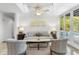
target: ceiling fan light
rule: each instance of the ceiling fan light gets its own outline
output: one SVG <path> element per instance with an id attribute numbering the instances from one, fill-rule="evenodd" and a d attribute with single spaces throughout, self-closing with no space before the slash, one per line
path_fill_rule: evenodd
<path id="1" fill-rule="evenodd" d="M 37 12 L 36 15 L 40 15 L 42 14 Z"/>
<path id="2" fill-rule="evenodd" d="M 43 11 L 38 11 L 40 12 L 36 12 L 36 15 L 41 15 L 45 12 Z"/>
<path id="3" fill-rule="evenodd" d="M 33 12 L 37 15 L 41 15 L 50 11 L 50 7 L 52 7 L 52 4 L 51 3 L 47 4 L 49 3 L 45 4 L 39 3 L 41 4 L 28 4 L 28 5 L 32 12 Z"/>

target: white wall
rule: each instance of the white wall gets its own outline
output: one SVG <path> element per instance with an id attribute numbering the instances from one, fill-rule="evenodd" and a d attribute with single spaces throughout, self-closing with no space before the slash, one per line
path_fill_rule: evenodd
<path id="1" fill-rule="evenodd" d="M 21 24 L 25 26 L 26 27 L 28 27 L 31 21 L 34 20 L 44 20 L 48 22 L 48 24 L 52 25 L 53 27 L 53 24 L 56 28 L 58 23 L 58 18 L 54 16 L 49 15 L 47 14 L 48 15 L 37 16 L 33 14 L 31 14 L 29 13 L 24 15 L 22 14 L 19 15 L 20 19 L 19 17 L 19 23 L 16 25 L 19 26 Z"/>
<path id="2" fill-rule="evenodd" d="M 1 13 L 3 14 L 2 17 L 2 22 L 0 22 L 4 25 L 2 25 L 3 33 L 2 31 L 3 37 L 4 40 L 9 39 L 14 37 L 14 22 L 12 18 L 10 17 L 9 16 L 6 12 L 6 15 L 5 13 Z"/>
<path id="3" fill-rule="evenodd" d="M 3 13 L 0 12 L 0 40 L 2 40 L 7 39 L 12 37 L 11 34 L 12 36 L 12 32 L 9 30 L 13 29 L 10 27 L 13 27 L 9 24 L 9 20 L 11 20 L 11 19 L 4 16 Z"/>
<path id="4" fill-rule="evenodd" d="M 0 40 L 3 40 L 3 22 L 2 17 L 2 13 L 0 11 Z"/>
<path id="5" fill-rule="evenodd" d="M 23 15 L 22 13 L 20 16 L 20 20 L 19 18 L 20 22 L 21 23 L 26 26 L 27 25 L 29 25 L 29 22 L 32 20 L 43 20 L 47 21 L 47 22 L 52 24 L 56 23 L 57 19 L 56 21 L 57 18 L 55 16 L 47 15 L 38 16 L 31 14 L 28 13 L 28 14 Z"/>
<path id="6" fill-rule="evenodd" d="M 17 26 L 20 26 L 22 24 L 24 26 L 25 30 L 26 33 L 30 31 L 51 31 L 53 26 L 54 27 L 58 30 L 56 31 L 59 31 L 59 21 L 58 22 L 59 18 L 57 17 L 53 16 L 52 17 L 50 13 L 50 15 L 48 14 L 43 15 L 41 16 L 37 16 L 33 14 L 27 13 L 29 14 L 19 14 L 19 16 Z M 32 20 L 44 20 L 48 22 L 46 23 L 48 23 L 46 27 L 38 27 L 32 28 L 34 27 L 29 27 L 30 23 Z M 59 32 L 57 33 L 57 37 L 59 37 Z M 49 25 L 48 26 L 48 24 L 49 24 Z M 51 27 L 50 28 L 50 26 L 51 26 Z M 39 28 L 40 28 L 40 29 L 39 30 Z"/>
<path id="7" fill-rule="evenodd" d="M 9 18 L 5 16 L 2 18 L 4 18 L 3 21 L 3 29 L 4 39 L 7 39 L 12 38 L 13 30 L 12 32 L 13 28 L 12 29 L 13 26 L 12 19 Z"/>
<path id="8" fill-rule="evenodd" d="M 32 14 L 29 14 L 29 13 L 25 15 L 25 14 L 20 14 L 18 13 L 16 14 L 16 17 L 15 17 L 16 23 L 15 23 L 15 31 L 14 31 L 14 34 L 16 36 L 17 33 L 17 28 L 16 27 L 16 25 L 19 26 L 20 24 L 23 24 L 25 26 L 26 29 L 24 30 L 28 32 L 29 31 L 29 25 L 31 20 L 31 21 L 35 19 L 35 20 L 44 20 L 48 22 L 48 24 L 50 24 L 52 26 L 54 25 L 55 28 L 57 29 L 58 32 L 58 28 L 59 28 L 58 21 L 59 19 L 53 16 L 50 15 L 36 16 Z M 10 31 L 11 29 L 9 29 L 5 27 L 5 30 L 4 27 L 5 26 L 4 23 L 7 24 L 3 21 L 4 18 L 2 13 L 0 13 L 0 40 L 5 39 L 7 37 L 7 38 L 11 38 L 11 34 L 13 33 Z M 50 28 L 48 25 L 47 27 L 42 27 L 39 29 L 39 31 L 45 31 L 45 30 L 48 31 L 48 30 L 52 30 Z M 5 17 L 7 21 L 6 22 L 8 22 L 9 20 L 12 20 L 10 18 L 7 18 Z M 36 28 L 35 29 L 33 28 L 30 29 L 30 30 L 33 30 L 33 29 L 36 31 Z M 7 30 L 8 32 L 6 32 Z M 6 34 L 4 32 L 6 32 Z M 55 25 L 54 25 L 55 24 Z M 10 26 L 9 26 L 10 27 Z M 48 28 L 49 28 L 49 29 Z"/>

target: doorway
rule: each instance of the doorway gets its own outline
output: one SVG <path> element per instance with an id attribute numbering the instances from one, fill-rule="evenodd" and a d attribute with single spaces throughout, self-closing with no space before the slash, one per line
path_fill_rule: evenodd
<path id="1" fill-rule="evenodd" d="M 14 14 L 12 13 L 3 13 L 3 33 L 4 39 L 10 39 L 14 38 Z"/>

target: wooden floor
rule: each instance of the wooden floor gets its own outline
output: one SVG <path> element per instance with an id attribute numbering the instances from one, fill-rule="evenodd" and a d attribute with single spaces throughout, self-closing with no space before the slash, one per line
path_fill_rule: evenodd
<path id="1" fill-rule="evenodd" d="M 31 48 L 27 47 L 27 51 L 26 49 L 27 53 L 27 55 L 50 55 L 50 47 L 40 48 L 40 50 L 39 50 L 36 48 Z M 0 55 L 7 55 L 7 47 L 5 43 L 0 43 Z"/>
<path id="2" fill-rule="evenodd" d="M 0 43 L 0 55 L 7 55 L 7 47 L 5 43 Z"/>
<path id="3" fill-rule="evenodd" d="M 50 55 L 50 47 L 46 47 L 48 48 L 40 48 L 39 50 L 36 48 L 28 48 L 27 51 L 27 55 Z"/>
<path id="4" fill-rule="evenodd" d="M 46 48 L 40 48 L 40 50 L 39 50 L 36 48 L 30 48 L 28 46 L 26 52 L 27 50 L 27 55 L 50 55 L 50 47 L 49 46 Z M 7 55 L 7 47 L 5 43 L 0 43 L 0 55 Z M 69 46 L 68 48 L 67 46 L 67 55 L 79 55 L 79 50 L 75 50 L 71 51 L 73 49 L 75 49 Z M 73 52 L 73 53 L 72 54 L 72 52 Z"/>

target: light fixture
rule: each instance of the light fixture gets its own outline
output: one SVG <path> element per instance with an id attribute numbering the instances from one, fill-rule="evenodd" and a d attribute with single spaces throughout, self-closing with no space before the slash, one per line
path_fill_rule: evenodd
<path id="1" fill-rule="evenodd" d="M 56 28 L 54 27 L 53 26 L 52 31 L 56 31 Z"/>
<path id="2" fill-rule="evenodd" d="M 24 31 L 24 27 L 23 26 L 19 26 L 18 30 L 19 32 L 23 32 Z"/>
<path id="3" fill-rule="evenodd" d="M 37 14 L 35 15 L 41 15 L 45 12 L 42 11 L 38 11 L 38 9 L 35 13 Z"/>
<path id="4" fill-rule="evenodd" d="M 27 4 L 29 9 L 35 14 L 38 15 L 42 15 L 47 12 L 50 11 L 51 7 L 52 9 L 53 3 L 31 3 L 29 4 L 30 3 Z"/>
<path id="5" fill-rule="evenodd" d="M 37 6 L 33 7 L 33 11 L 34 11 L 36 15 L 41 15 L 45 12 L 43 12 L 43 8 L 39 5 L 35 5 Z"/>

